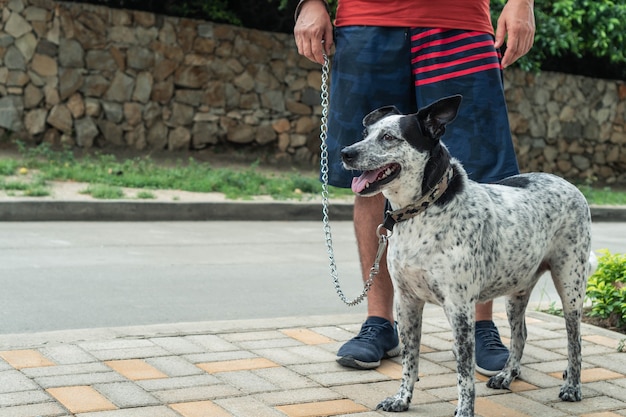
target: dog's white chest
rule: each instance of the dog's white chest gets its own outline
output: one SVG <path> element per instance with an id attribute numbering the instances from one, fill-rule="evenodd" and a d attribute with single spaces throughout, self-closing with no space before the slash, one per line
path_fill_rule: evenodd
<path id="1" fill-rule="evenodd" d="M 399 242 L 390 242 L 388 254 L 388 263 L 390 274 L 394 283 L 394 287 L 398 293 L 406 296 L 418 298 L 432 304 L 442 304 L 444 300 L 444 294 L 450 294 L 449 281 L 440 278 L 445 275 L 449 265 L 444 262 L 441 255 L 435 255 L 426 251 L 418 251 L 414 245 L 409 246 Z M 418 248 L 421 243 L 417 242 Z"/>

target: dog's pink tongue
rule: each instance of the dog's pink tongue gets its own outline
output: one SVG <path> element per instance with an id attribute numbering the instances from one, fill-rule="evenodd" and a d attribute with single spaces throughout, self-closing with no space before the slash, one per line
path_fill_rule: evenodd
<path id="1" fill-rule="evenodd" d="M 353 178 L 351 187 L 354 193 L 358 193 L 362 192 L 368 184 L 373 183 L 376 179 L 379 171 L 366 171 L 358 177 Z"/>

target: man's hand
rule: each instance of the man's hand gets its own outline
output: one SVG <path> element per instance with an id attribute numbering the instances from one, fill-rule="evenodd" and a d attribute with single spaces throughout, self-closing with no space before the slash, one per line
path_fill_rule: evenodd
<path id="1" fill-rule="evenodd" d="M 534 43 L 535 23 L 533 7 L 533 0 L 509 0 L 504 7 L 501 14 L 498 19 L 497 24 L 495 40 L 495 47 L 500 48 L 504 43 L 506 36 L 506 50 L 502 60 L 502 66 L 506 68 L 528 52 Z"/>
<path id="2" fill-rule="evenodd" d="M 299 53 L 314 62 L 324 65 L 324 52 L 328 55 L 333 44 L 333 29 L 331 21 L 325 5 L 322 0 L 307 0 L 301 6 L 300 13 L 297 19 L 294 29 L 294 35 Z"/>

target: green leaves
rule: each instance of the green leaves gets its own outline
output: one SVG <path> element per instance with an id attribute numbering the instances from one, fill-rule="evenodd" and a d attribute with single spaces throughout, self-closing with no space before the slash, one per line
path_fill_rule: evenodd
<path id="1" fill-rule="evenodd" d="M 535 0 L 536 33 L 534 46 L 527 55 L 518 61 L 518 65 L 524 70 L 539 70 L 546 61 L 553 61 L 563 57 L 592 58 L 598 58 L 619 66 L 623 77 L 626 77 L 626 0 L 613 1 L 609 0 Z M 492 5 L 492 20 L 495 25 L 506 0 L 493 0 Z"/>
<path id="2" fill-rule="evenodd" d="M 593 317 L 598 317 L 614 321 L 617 327 L 626 327 L 626 254 L 612 254 L 607 250 L 601 250 L 602 255 L 598 259 L 598 267 L 594 274 L 589 278 L 587 285 L 586 298 L 592 302 L 592 307 L 589 315 Z"/>

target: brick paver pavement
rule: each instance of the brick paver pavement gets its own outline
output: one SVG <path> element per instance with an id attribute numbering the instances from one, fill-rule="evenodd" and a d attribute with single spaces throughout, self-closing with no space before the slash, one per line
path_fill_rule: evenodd
<path id="1" fill-rule="evenodd" d="M 401 370 L 399 359 L 385 360 L 377 370 L 360 371 L 343 368 L 335 362 L 335 351 L 359 330 L 362 316 L 343 315 L 181 324 L 131 328 L 70 331 L 19 335 L 0 335 L 0 417 L 45 417 L 49 416 L 110 417 L 282 417 L 349 416 L 371 417 L 390 414 L 375 411 L 376 403 L 398 389 Z M 523 360 L 522 378 L 513 384 L 509 392 L 486 388 L 486 378 L 477 374 L 476 415 L 484 417 L 565 416 L 606 417 L 626 416 L 626 354 L 616 349 L 623 335 L 583 324 L 583 402 L 568 403 L 558 400 L 561 375 L 566 363 L 566 338 L 563 319 L 530 310 L 527 315 L 528 341 Z M 439 307 L 428 307 L 425 312 L 423 346 L 420 364 L 420 377 L 410 409 L 403 416 L 453 416 L 456 398 L 456 378 L 450 328 Z M 503 313 L 497 313 L 496 322 L 507 343 L 508 327 Z"/>

